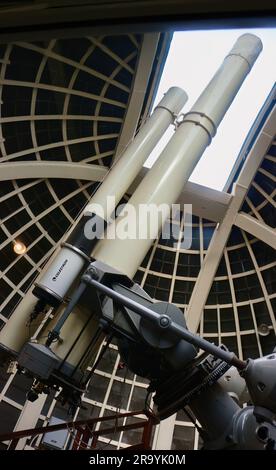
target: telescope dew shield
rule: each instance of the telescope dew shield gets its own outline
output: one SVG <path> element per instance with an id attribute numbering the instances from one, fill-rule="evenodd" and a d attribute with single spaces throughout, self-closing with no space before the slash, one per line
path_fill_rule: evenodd
<path id="1" fill-rule="evenodd" d="M 143 227 L 148 227 L 147 214 L 139 210 L 141 204 L 146 204 L 153 207 L 160 207 L 164 204 L 169 208 L 175 203 L 203 153 L 215 134 L 218 126 L 262 49 L 262 41 L 253 34 L 245 34 L 240 37 L 214 76 L 192 108 L 190 112 L 185 115 L 181 123 L 156 162 L 140 184 L 128 202 L 131 209 L 127 217 L 128 226 Z M 132 278 L 143 260 L 153 241 L 157 237 L 161 227 L 162 221 L 160 216 L 158 221 L 155 225 L 149 236 L 142 238 L 118 238 L 110 240 L 106 237 L 98 243 L 93 252 L 93 258 L 108 264 Z M 120 219 L 120 215 L 109 228 L 112 233 L 116 233 L 116 225 Z"/>

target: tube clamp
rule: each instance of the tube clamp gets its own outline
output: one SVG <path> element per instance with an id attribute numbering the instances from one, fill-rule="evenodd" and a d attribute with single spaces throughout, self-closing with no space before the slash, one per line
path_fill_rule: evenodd
<path id="1" fill-rule="evenodd" d="M 189 123 L 193 123 L 198 126 L 202 127 L 208 135 L 209 139 L 209 146 L 211 142 L 213 137 L 215 136 L 217 131 L 217 127 L 212 119 L 204 113 L 203 112 L 195 111 L 190 111 L 190 112 L 183 114 L 183 119 L 177 123 L 178 127 L 183 124 L 189 122 Z"/>
<path id="2" fill-rule="evenodd" d="M 161 105 L 159 105 L 155 107 L 154 112 L 157 109 L 163 109 L 167 111 L 171 114 L 173 121 L 174 122 L 177 117 L 177 115 L 175 113 L 165 106 Z"/>
<path id="3" fill-rule="evenodd" d="M 64 242 L 60 244 L 62 247 L 66 247 L 71 250 L 75 252 L 85 259 L 85 260 L 90 262 L 91 260 L 92 259 L 88 256 L 82 251 L 76 247 L 68 243 Z"/>

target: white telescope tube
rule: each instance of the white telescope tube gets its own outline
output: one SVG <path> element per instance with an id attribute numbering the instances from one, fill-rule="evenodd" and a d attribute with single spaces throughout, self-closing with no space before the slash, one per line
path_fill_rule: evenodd
<path id="1" fill-rule="evenodd" d="M 88 214 L 87 220 L 98 204 L 103 208 L 103 214 L 106 220 L 110 215 L 109 208 L 106 203 L 107 196 L 113 196 L 117 204 L 141 169 L 143 164 L 166 130 L 180 112 L 187 100 L 187 94 L 181 88 L 171 87 L 161 100 L 151 115 L 139 131 L 133 140 L 108 174 L 86 208 L 84 214 Z M 61 248 L 53 259 L 46 267 L 36 283 L 36 296 L 43 298 L 52 305 L 58 304 L 64 297 L 72 285 L 76 281 L 88 261 L 88 257 L 91 253 L 92 247 L 86 256 L 78 242 L 86 243 L 83 239 L 83 225 L 81 220 L 72 233 L 74 240 L 68 239 L 66 245 Z M 33 326 L 27 326 L 28 319 L 37 302 L 37 298 L 29 291 L 16 309 L 8 323 L 0 332 L 0 344 L 13 351 L 18 352 L 34 331 Z M 85 249 L 89 249 L 89 241 Z M 99 217 L 103 216 L 99 213 Z"/>
<path id="2" fill-rule="evenodd" d="M 194 105 L 189 113 L 185 114 L 182 122 L 154 165 L 143 180 L 128 202 L 135 210 L 130 211 L 127 220 L 129 226 L 145 226 L 148 222 L 144 216 L 139 214 L 139 206 L 143 204 L 159 206 L 163 204 L 170 206 L 176 201 L 200 158 L 215 134 L 218 126 L 262 49 L 262 41 L 253 34 L 245 34 L 240 37 L 208 85 Z M 104 239 L 96 246 L 93 252 L 93 257 L 110 265 L 132 278 L 152 243 L 152 235 L 144 239 Z M 107 232 L 114 235 L 116 226 L 120 220 L 120 215 L 109 228 Z M 156 226 L 154 238 L 158 236 L 162 220 Z"/>
<path id="3" fill-rule="evenodd" d="M 105 203 L 108 196 L 113 196 L 117 205 L 137 175 L 150 154 L 157 144 L 170 124 L 172 124 L 188 99 L 186 92 L 180 88 L 176 87 L 171 87 L 161 100 L 150 117 L 141 128 L 136 136 L 126 149 L 122 156 L 120 157 L 107 175 L 99 188 L 92 198 L 91 202 L 85 208 L 85 214 L 97 213 L 98 205 L 104 210 L 104 218 L 107 222 L 114 208 L 106 207 Z M 103 215 L 100 209 L 99 217 Z"/>
<path id="4" fill-rule="evenodd" d="M 143 164 L 170 124 L 174 122 L 175 118 L 187 100 L 187 95 L 181 88 L 171 87 L 155 109 L 153 113 L 127 148 L 121 157 L 112 168 L 84 211 L 84 216 L 70 235 L 53 261 L 35 284 L 34 294 L 39 298 L 43 298 L 51 305 L 56 306 L 61 302 L 74 282 L 85 267 L 88 261 L 92 250 L 104 231 L 106 223 L 120 200 L 139 172 Z M 112 202 L 108 203 L 108 196 L 112 196 Z"/>

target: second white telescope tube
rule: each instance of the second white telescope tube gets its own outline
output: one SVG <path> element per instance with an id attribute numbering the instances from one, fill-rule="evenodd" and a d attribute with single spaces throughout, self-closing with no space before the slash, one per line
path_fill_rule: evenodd
<path id="1" fill-rule="evenodd" d="M 253 34 L 244 34 L 237 41 L 214 76 L 192 108 L 190 112 L 185 115 L 182 122 L 154 165 L 143 180 L 128 202 L 132 209 L 128 214 L 127 222 L 130 227 L 146 226 L 148 216 L 138 209 L 141 204 L 153 205 L 159 207 L 163 204 L 167 205 L 169 214 L 171 205 L 176 202 L 182 190 L 207 146 L 210 144 L 218 126 L 262 49 L 262 41 Z M 128 238 L 104 239 L 94 248 L 93 257 L 106 263 L 132 278 L 151 245 L 154 238 L 158 236 L 162 221 L 160 216 L 154 235 L 143 238 Z M 112 236 L 116 231 L 116 225 L 120 220 L 120 215 L 107 230 Z"/>
<path id="2" fill-rule="evenodd" d="M 159 141 L 171 123 L 173 124 L 177 116 L 182 109 L 188 98 L 186 92 L 178 87 L 171 87 L 155 108 L 152 114 L 146 121 L 137 134 L 132 142 L 128 146 L 121 157 L 117 161 L 105 178 L 103 182 L 92 198 L 91 203 L 86 206 L 84 214 L 95 213 L 97 204 L 103 208 L 104 214 L 104 219 L 107 221 L 111 214 L 108 207 L 104 206 L 108 196 L 113 196 L 117 205 L 141 169 L 148 157 Z M 102 216 L 102 212 L 98 215 Z"/>
<path id="3" fill-rule="evenodd" d="M 152 114 L 141 128 L 133 140 L 111 169 L 85 209 L 84 215 L 53 260 L 36 283 L 33 293 L 39 298 L 43 298 L 49 304 L 55 306 L 60 303 L 89 260 L 91 252 L 104 230 L 111 214 L 139 172 L 148 157 L 170 124 L 172 124 L 187 100 L 187 94 L 181 88 L 171 87 L 157 106 Z M 108 204 L 108 197 L 113 200 Z"/>

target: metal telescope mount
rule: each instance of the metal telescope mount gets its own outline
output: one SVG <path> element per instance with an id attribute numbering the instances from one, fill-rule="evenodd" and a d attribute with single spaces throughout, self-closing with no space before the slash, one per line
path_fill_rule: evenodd
<path id="1" fill-rule="evenodd" d="M 200 433 L 203 440 L 205 449 L 276 449 L 276 353 L 254 360 L 242 361 L 232 352 L 222 345 L 219 347 L 188 331 L 182 312 L 172 304 L 164 302 L 153 303 L 152 299 L 136 284 L 124 275 L 101 262 L 96 261 L 91 263 L 82 277 L 80 284 L 55 328 L 49 335 L 47 342 L 47 348 L 59 337 L 63 324 L 71 313 L 76 304 L 90 302 L 99 319 L 99 326 L 106 335 L 117 338 L 119 351 L 125 362 L 133 372 L 150 379 L 149 393 L 154 393 L 155 413 L 159 419 L 164 419 L 180 409 L 187 409 L 201 424 Z M 233 367 L 239 371 L 241 381 L 245 380 L 249 395 L 250 404 L 242 409 L 223 387 L 223 377 L 230 378 Z"/>

